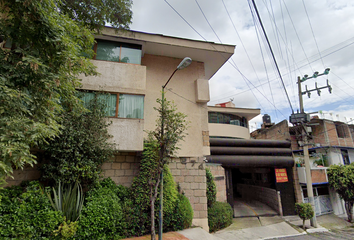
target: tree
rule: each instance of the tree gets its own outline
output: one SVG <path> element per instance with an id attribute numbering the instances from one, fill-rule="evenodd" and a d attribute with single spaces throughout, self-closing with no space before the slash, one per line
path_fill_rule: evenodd
<path id="1" fill-rule="evenodd" d="M 329 185 L 334 188 L 334 189 L 345 202 L 345 207 L 349 222 L 353 222 L 353 214 L 354 192 L 354 163 L 353 163 L 349 165 L 331 165 L 327 172 L 328 177 Z"/>
<path id="2" fill-rule="evenodd" d="M 98 180 L 102 171 L 101 167 L 103 163 L 110 160 L 113 155 L 116 145 L 107 141 L 112 137 L 107 129 L 110 124 L 106 118 L 106 105 L 101 98 L 103 94 L 97 93 L 95 98 L 88 102 L 86 106 L 89 112 L 77 113 L 73 111 L 65 111 L 62 115 L 60 123 L 63 127 L 60 135 L 49 141 L 48 144 L 43 144 L 41 148 L 44 152 L 44 161 L 40 168 L 42 171 L 42 178 L 49 181 L 54 180 L 57 182 L 66 183 L 80 182 L 84 187 Z"/>
<path id="3" fill-rule="evenodd" d="M 118 1 L 114 0 L 97 1 L 53 0 L 30 1 L 26 0 L 0 0 L 0 185 L 5 183 L 6 177 L 11 176 L 13 168 L 22 168 L 26 164 L 32 165 L 36 163 L 36 158 L 30 150 L 48 139 L 52 139 L 60 133 L 61 129 L 60 121 L 63 110 L 63 106 L 67 106 L 74 111 L 83 112 L 83 106 L 76 96 L 74 90 L 80 86 L 79 74 L 92 75 L 97 74 L 93 65 L 89 60 L 93 55 L 92 47 L 94 43 L 93 33 L 90 29 L 102 27 L 105 22 L 111 21 L 115 27 L 127 27 L 131 20 L 131 1 L 127 0 Z M 106 7 L 100 8 L 102 2 Z M 114 11 L 121 8 L 121 11 Z"/>
<path id="4" fill-rule="evenodd" d="M 159 155 L 153 155 L 152 157 L 156 159 L 157 169 L 155 169 L 155 174 L 151 175 L 149 180 L 150 188 L 150 195 L 151 221 L 151 239 L 154 240 L 156 239 L 155 227 L 155 202 L 157 198 L 158 194 L 158 189 L 160 182 L 160 175 L 164 168 L 164 167 L 168 162 L 170 157 L 174 155 L 179 148 L 177 145 L 177 143 L 185 138 L 186 134 L 185 132 L 188 124 L 186 120 L 186 115 L 177 111 L 177 109 L 175 105 L 169 101 L 168 102 L 163 96 L 162 99 L 157 99 L 158 107 L 155 107 L 154 110 L 158 111 L 159 115 L 156 121 L 156 129 L 152 131 L 148 131 L 148 137 L 147 141 L 153 143 L 157 143 L 158 149 L 154 153 Z"/>
<path id="5" fill-rule="evenodd" d="M 305 220 L 311 219 L 314 215 L 314 211 L 310 203 L 295 203 L 295 210 L 296 212 L 303 221 L 303 228 L 305 231 Z"/>

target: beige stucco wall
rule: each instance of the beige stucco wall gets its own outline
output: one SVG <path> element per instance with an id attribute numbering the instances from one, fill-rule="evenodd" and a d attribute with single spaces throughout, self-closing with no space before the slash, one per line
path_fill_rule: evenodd
<path id="1" fill-rule="evenodd" d="M 177 71 L 167 86 L 166 85 L 165 98 L 169 101 L 174 101 L 179 112 L 186 114 L 189 122 L 188 134 L 183 142 L 180 143 L 180 149 L 177 156 L 182 157 L 197 157 L 210 154 L 210 150 L 208 146 L 203 146 L 203 131 L 208 131 L 208 120 L 207 107 L 206 103 L 196 103 L 196 97 L 195 80 L 200 79 L 204 77 L 204 64 L 200 62 L 193 62 L 190 66 L 182 70 Z M 142 59 L 142 65 L 146 66 L 147 73 L 146 80 L 146 90 L 144 112 L 145 130 L 152 130 L 156 128 L 156 124 L 157 112 L 153 110 L 153 107 L 157 107 L 156 99 L 161 97 L 161 93 L 162 87 L 167 81 L 182 59 L 150 55 L 146 54 Z M 171 91 L 166 90 L 171 88 Z"/>
<path id="2" fill-rule="evenodd" d="M 209 123 L 209 135 L 212 136 L 231 137 L 233 137 L 245 139 L 250 139 L 250 136 L 248 128 L 242 127 L 242 126 L 227 124 Z"/>
<path id="3" fill-rule="evenodd" d="M 117 151 L 143 151 L 143 143 L 144 119 L 130 119 L 108 118 L 113 123 L 108 127 L 109 132 L 114 138 L 110 140 L 117 144 Z"/>
<path id="4" fill-rule="evenodd" d="M 96 70 L 100 73 L 98 76 L 81 76 L 82 80 L 82 89 L 91 90 L 97 90 L 115 92 L 124 93 L 141 94 L 145 94 L 146 80 L 146 67 L 141 65 L 134 64 L 130 64 L 114 62 L 107 61 L 91 60 L 97 68 Z"/>

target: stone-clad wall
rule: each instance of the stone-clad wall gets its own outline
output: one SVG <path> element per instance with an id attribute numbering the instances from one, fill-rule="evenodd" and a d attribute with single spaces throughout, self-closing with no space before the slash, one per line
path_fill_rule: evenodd
<path id="1" fill-rule="evenodd" d="M 103 174 L 102 172 L 102 174 L 104 178 L 106 178 L 111 177 L 111 178 L 116 184 L 120 184 L 127 187 L 130 187 L 132 183 L 134 177 L 138 175 L 140 162 L 140 157 L 135 154 L 137 153 L 126 153 L 122 152 L 115 156 L 112 162 L 107 162 L 102 165 Z"/>
<path id="2" fill-rule="evenodd" d="M 208 225 L 207 212 L 206 181 L 205 166 L 203 158 L 174 158 L 169 165 L 169 167 L 176 183 L 180 186 L 181 190 L 185 195 L 189 199 L 194 211 L 193 225 L 203 227 L 207 232 L 209 229 Z"/>
<path id="3" fill-rule="evenodd" d="M 225 202 L 227 201 L 226 192 L 226 187 L 225 170 L 222 166 L 207 164 L 206 167 L 209 168 L 214 178 L 214 181 L 216 186 L 217 192 L 216 196 L 216 200 L 221 202 Z"/>

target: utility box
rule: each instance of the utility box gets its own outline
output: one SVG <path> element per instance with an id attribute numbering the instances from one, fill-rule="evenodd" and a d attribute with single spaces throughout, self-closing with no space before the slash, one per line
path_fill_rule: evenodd
<path id="1" fill-rule="evenodd" d="M 310 115 L 305 113 L 293 113 L 289 118 L 290 123 L 294 124 L 305 123 L 309 122 L 310 120 Z"/>

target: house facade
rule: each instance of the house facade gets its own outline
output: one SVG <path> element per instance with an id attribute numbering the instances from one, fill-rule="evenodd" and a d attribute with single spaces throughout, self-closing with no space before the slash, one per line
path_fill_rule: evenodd
<path id="1" fill-rule="evenodd" d="M 133 31 L 117 31 L 112 28 L 106 27 L 100 35 L 95 36 L 96 42 L 94 49 L 96 55 L 92 61 L 100 74 L 96 76 L 82 76 L 82 90 L 86 90 L 84 100 L 90 100 L 95 90 L 110 93 L 107 103 L 109 119 L 112 123 L 109 128 L 109 132 L 113 137 L 112 141 L 117 144 L 118 153 L 112 162 L 104 163 L 102 167 L 104 177 L 110 177 L 118 184 L 130 186 L 134 177 L 138 174 L 141 155 L 146 130 L 152 130 L 156 128 L 156 120 L 159 114 L 153 108 L 158 106 L 156 99 L 161 98 L 162 87 L 166 82 L 184 57 L 190 57 L 193 61 L 190 66 L 175 73 L 165 90 L 165 98 L 175 103 L 179 112 L 186 114 L 189 126 L 185 140 L 179 144 L 180 149 L 169 166 L 174 178 L 191 202 L 194 212 L 193 224 L 208 229 L 205 166 L 204 157 L 210 154 L 208 116 L 207 102 L 209 101 L 209 85 L 208 81 L 233 54 L 235 46 L 179 38 Z M 14 171 L 14 179 L 8 179 L 9 185 L 19 184 L 23 180 L 31 180 L 39 177 L 39 172 L 32 168 L 27 168 L 23 171 Z"/>
<path id="2" fill-rule="evenodd" d="M 353 140 L 354 126 L 341 122 L 324 119 L 319 119 L 316 115 L 307 125 L 309 148 L 310 163 L 315 202 L 315 207 L 316 215 L 326 214 L 333 211 L 336 215 L 345 214 L 344 202 L 339 197 L 334 190 L 329 187 L 328 183 L 327 170 L 330 165 L 335 164 L 349 164 L 354 161 L 354 144 Z M 303 142 L 301 134 L 302 130 L 301 126 L 289 127 L 287 121 L 285 120 L 269 128 L 264 129 L 260 129 L 252 133 L 252 136 L 258 139 L 277 139 L 285 137 L 291 139 L 291 144 L 296 164 L 297 186 L 295 187 L 299 202 L 308 202 L 307 193 L 305 167 L 304 168 Z"/>
<path id="3" fill-rule="evenodd" d="M 207 158 L 208 162 L 207 165 L 211 170 L 214 176 L 217 187 L 219 201 L 227 201 L 230 205 L 239 204 L 245 201 L 256 200 L 264 203 L 275 210 L 280 215 L 290 215 L 294 214 L 294 204 L 295 200 L 293 186 L 293 176 L 292 169 L 294 161 L 290 147 L 291 143 L 287 140 L 259 140 L 251 139 L 249 131 L 249 121 L 260 114 L 260 109 L 235 108 L 235 105 L 231 102 L 227 102 L 208 107 L 209 113 L 209 129 L 211 154 Z M 240 216 L 240 214 L 235 207 L 234 212 L 234 216 Z"/>

